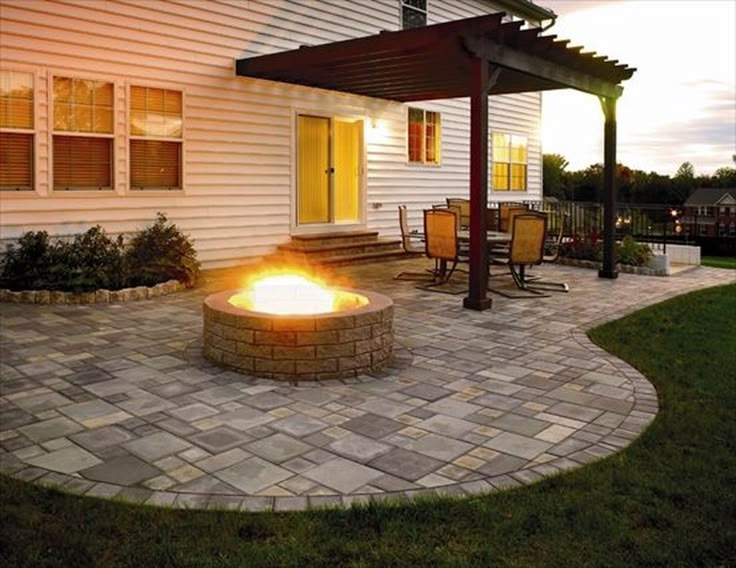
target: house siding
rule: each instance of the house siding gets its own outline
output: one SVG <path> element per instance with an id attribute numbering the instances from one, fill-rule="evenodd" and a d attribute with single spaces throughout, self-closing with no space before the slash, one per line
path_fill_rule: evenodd
<path id="1" fill-rule="evenodd" d="M 467 196 L 469 175 L 469 101 L 464 99 L 415 103 L 417 107 L 441 112 L 442 128 L 441 166 L 409 165 L 406 160 L 406 104 L 235 76 L 235 59 L 367 35 L 400 28 L 399 0 L 288 0 L 209 0 L 126 0 L 101 2 L 25 0 L 0 0 L 0 63 L 3 68 L 32 71 L 36 78 L 36 127 L 35 192 L 0 192 L 0 241 L 11 242 L 26 230 L 45 230 L 54 235 L 72 235 L 100 222 L 111 234 L 138 230 L 162 210 L 194 239 L 200 258 L 206 267 L 225 266 L 270 253 L 289 238 L 293 223 L 295 113 L 299 111 L 357 118 L 376 123 L 385 135 L 378 143 L 366 138 L 366 225 L 388 236 L 398 232 L 396 207 L 407 203 L 412 225 L 421 224 L 421 210 L 450 196 Z M 49 84 L 53 74 L 114 81 L 115 91 L 114 192 L 54 192 L 51 187 L 49 112 Z M 131 83 L 184 91 L 184 190 L 180 192 L 131 192 L 128 188 L 127 92 Z M 491 200 L 541 200 L 540 93 L 490 97 L 490 129 L 522 134 L 529 138 L 528 192 L 491 194 Z M 479 0 L 430 0 L 428 24 L 493 12 L 493 5 Z"/>

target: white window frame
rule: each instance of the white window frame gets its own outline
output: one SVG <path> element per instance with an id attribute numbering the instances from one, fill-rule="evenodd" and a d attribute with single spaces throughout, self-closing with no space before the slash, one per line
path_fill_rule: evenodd
<path id="1" fill-rule="evenodd" d="M 125 194 L 131 196 L 159 196 L 185 193 L 186 183 L 186 122 L 186 106 L 187 92 L 182 86 L 146 81 L 127 81 L 125 87 Z M 181 93 L 182 109 L 182 125 L 180 138 L 131 135 L 131 90 L 133 86 L 177 91 Z M 147 140 L 176 142 L 180 144 L 180 188 L 164 189 L 165 188 L 135 189 L 131 186 L 131 162 L 130 158 L 131 140 Z"/>
<path id="2" fill-rule="evenodd" d="M 430 167 L 439 167 L 442 163 L 442 113 L 438 111 L 412 106 L 407 106 L 405 117 L 406 118 L 405 129 L 405 158 L 407 165 L 411 166 Z M 409 130 L 410 121 L 409 116 L 411 110 L 415 110 L 423 112 L 422 113 L 421 161 L 415 161 L 410 159 L 409 146 L 410 143 Z M 436 152 L 437 154 L 437 160 L 430 162 L 426 161 L 426 145 L 427 137 L 426 132 L 427 114 L 429 112 L 437 115 L 437 134 L 438 140 Z"/>
<path id="3" fill-rule="evenodd" d="M 428 18 L 429 8 L 429 1 L 431 0 L 426 0 L 424 10 L 410 4 L 405 0 L 399 0 L 399 15 L 400 29 L 412 29 L 405 26 L 403 17 L 404 13 L 404 8 L 407 8 L 413 11 L 424 15 L 425 19 L 424 27 L 429 24 Z"/>
<path id="4" fill-rule="evenodd" d="M 39 188 L 39 170 L 38 161 L 40 141 L 39 124 L 40 102 L 38 94 L 38 87 L 40 79 L 38 70 L 22 66 L 18 67 L 14 66 L 12 67 L 1 67 L 0 71 L 21 73 L 30 75 L 32 79 L 33 101 L 33 129 L 23 129 L 0 127 L 0 131 L 11 133 L 30 134 L 32 137 L 32 154 L 31 158 L 32 162 L 31 167 L 32 182 L 30 189 L 14 190 L 0 190 L 0 194 L 3 198 L 14 197 L 36 197 L 40 195 Z"/>
<path id="5" fill-rule="evenodd" d="M 493 129 L 489 131 L 490 160 L 489 175 L 489 182 L 492 192 L 508 196 L 523 194 L 529 192 L 529 144 L 530 138 L 527 134 L 523 134 L 497 129 Z M 510 137 L 508 150 L 509 154 L 509 161 L 498 162 L 509 165 L 508 178 L 508 189 L 497 190 L 494 183 L 494 165 L 496 161 L 493 155 L 494 150 L 493 137 L 494 133 L 506 135 Z M 513 137 L 525 138 L 526 158 L 526 162 L 516 162 L 511 159 L 511 146 Z M 513 165 L 524 165 L 526 168 L 524 189 L 512 189 L 512 184 L 511 182 Z"/>
<path id="6" fill-rule="evenodd" d="M 71 195 L 76 196 L 83 195 L 108 196 L 117 194 L 116 158 L 117 154 L 117 122 L 115 118 L 117 114 L 117 84 L 115 80 L 109 77 L 103 77 L 58 71 L 49 70 L 48 75 L 48 148 L 49 194 L 60 195 Z M 55 131 L 54 79 L 55 77 L 111 83 L 113 92 L 112 117 L 112 133 L 102 133 L 67 131 Z M 109 188 L 93 189 L 56 189 L 54 182 L 54 147 L 53 140 L 55 135 L 85 138 L 105 138 L 110 140 L 111 153 L 110 160 L 110 172 L 111 182 Z"/>

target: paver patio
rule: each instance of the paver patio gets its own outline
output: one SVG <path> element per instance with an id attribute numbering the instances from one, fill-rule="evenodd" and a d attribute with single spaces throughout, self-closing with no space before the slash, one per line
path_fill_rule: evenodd
<path id="1" fill-rule="evenodd" d="M 599 279 L 594 271 L 556 266 L 537 269 L 547 278 L 570 283 L 571 293 L 516 301 L 494 296 L 493 311 L 475 312 L 461 308 L 462 297 L 417 290 L 411 282 L 394 282 L 390 275 L 401 270 L 418 271 L 426 262 L 420 260 L 341 270 L 360 288 L 379 290 L 395 300 L 396 364 L 379 375 L 295 386 L 238 374 L 209 364 L 201 356 L 201 301 L 206 293 L 232 286 L 233 273 L 224 273 L 201 290 L 124 305 L 54 306 L 1 305 L 0 349 L 0 470 L 23 480 L 62 486 L 72 492 L 162 505 L 287 510 L 315 506 L 347 504 L 368 499 L 432 494 L 470 494 L 527 483 L 607 456 L 630 444 L 653 419 L 658 408 L 654 387 L 633 368 L 589 343 L 585 330 L 663 299 L 704 287 L 736 281 L 733 271 L 699 268 L 667 279 L 621 274 L 617 281 Z"/>

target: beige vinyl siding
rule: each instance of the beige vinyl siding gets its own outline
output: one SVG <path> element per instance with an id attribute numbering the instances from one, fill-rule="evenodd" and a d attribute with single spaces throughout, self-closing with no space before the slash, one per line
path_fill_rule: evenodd
<path id="1" fill-rule="evenodd" d="M 238 0 L 108 0 L 102 3 L 79 0 L 1 0 L 0 64 L 3 68 L 34 72 L 36 88 L 35 191 L 20 195 L 0 195 L 0 242 L 10 242 L 27 230 L 46 230 L 55 235 L 72 235 L 98 223 L 114 234 L 138 230 L 161 210 L 193 237 L 201 260 L 209 267 L 229 265 L 269 253 L 288 239 L 292 228 L 296 112 L 378 121 L 386 135 L 379 143 L 370 143 L 366 126 L 366 225 L 387 235 L 398 233 L 397 205 L 408 204 L 412 226 L 420 224 L 421 210 L 447 197 L 468 195 L 468 100 L 422 102 L 411 105 L 441 113 L 441 165 L 408 165 L 406 157 L 406 105 L 316 89 L 235 77 L 235 59 L 399 29 L 400 19 L 399 0 L 253 0 L 246 2 Z M 54 192 L 50 183 L 52 176 L 49 121 L 49 84 L 53 75 L 113 81 L 115 102 L 114 190 L 103 195 L 92 192 Z M 183 91 L 184 97 L 183 191 L 132 192 L 128 185 L 129 90 L 131 84 Z M 508 197 L 537 200 L 541 195 L 541 159 L 539 139 L 540 97 L 537 93 L 490 98 L 491 127 L 529 136 L 529 192 Z M 432 0 L 429 4 L 429 24 L 493 12 L 492 3 L 478 0 Z"/>

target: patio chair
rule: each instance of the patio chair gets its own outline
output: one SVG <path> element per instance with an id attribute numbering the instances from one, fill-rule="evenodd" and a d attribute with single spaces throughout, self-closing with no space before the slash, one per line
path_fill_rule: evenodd
<path id="1" fill-rule="evenodd" d="M 468 199 L 460 198 L 446 198 L 448 208 L 459 208 L 460 219 L 459 220 L 459 228 L 464 230 L 468 228 L 470 223 L 470 202 Z"/>
<path id="2" fill-rule="evenodd" d="M 529 210 L 523 205 L 515 203 L 501 203 L 499 206 L 499 230 L 503 232 L 509 232 L 511 229 L 514 215 L 522 213 L 525 213 Z"/>
<path id="3" fill-rule="evenodd" d="M 527 212 L 514 215 L 512 219 L 512 225 L 511 229 L 512 237 L 509 247 L 509 256 L 502 260 L 496 259 L 496 263 L 507 265 L 515 285 L 520 289 L 534 296 L 544 296 L 544 293 L 529 286 L 530 282 L 526 273 L 527 266 L 540 265 L 543 260 L 546 229 L 546 216 L 538 213 Z M 510 298 L 516 298 L 521 297 L 493 288 L 491 291 Z"/>
<path id="4" fill-rule="evenodd" d="M 424 242 L 424 235 L 415 230 L 410 230 L 408 222 L 407 209 L 405 205 L 399 205 L 398 209 L 399 215 L 399 221 L 401 236 L 401 242 L 404 252 L 411 255 L 420 255 L 425 253 L 424 247 L 415 245 L 413 241 Z M 433 270 L 428 270 L 424 273 L 420 273 L 404 271 L 398 273 L 392 278 L 395 280 L 433 280 Z"/>
<path id="5" fill-rule="evenodd" d="M 435 260 L 435 276 L 434 285 L 444 284 L 449 281 L 460 262 L 468 262 L 468 258 L 461 254 L 458 245 L 457 230 L 458 222 L 456 214 L 452 211 L 445 209 L 424 210 L 425 251 L 428 258 Z M 447 263 L 451 263 L 451 268 L 447 270 Z"/>

